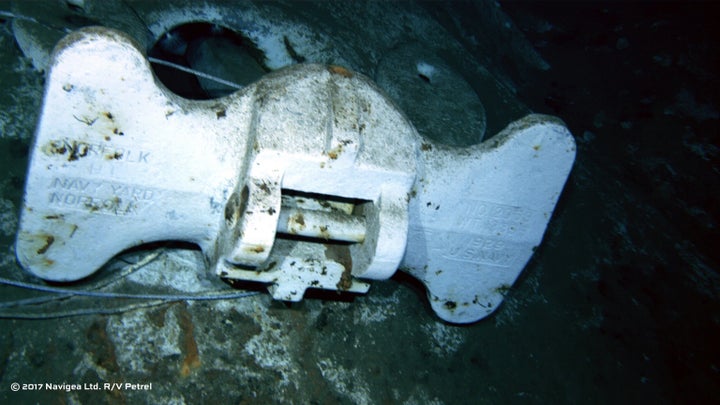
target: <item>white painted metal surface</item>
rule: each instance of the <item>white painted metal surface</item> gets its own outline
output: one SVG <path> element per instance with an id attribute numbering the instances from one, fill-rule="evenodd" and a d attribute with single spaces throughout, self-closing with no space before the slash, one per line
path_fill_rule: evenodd
<path id="1" fill-rule="evenodd" d="M 540 243 L 575 157 L 575 143 L 570 133 L 559 120 L 547 116 L 531 115 L 512 124 L 502 132 L 482 144 L 467 148 L 450 148 L 431 143 L 423 143 L 414 199 L 410 203 L 410 226 L 407 250 L 401 267 L 427 285 L 431 306 L 440 317 L 450 322 L 463 323 L 472 322 L 493 313 Z"/>
<path id="2" fill-rule="evenodd" d="M 25 269 L 46 280 L 69 281 L 87 277 L 122 250 L 153 241 L 182 240 L 198 244 L 219 276 L 267 283 L 275 299 L 299 301 L 308 287 L 363 292 L 370 287 L 363 279 L 388 279 L 400 266 L 426 284 L 434 311 L 450 322 L 474 322 L 493 311 L 538 245 L 574 159 L 574 140 L 562 124 L 552 117 L 529 116 L 484 143 L 464 148 L 447 147 L 419 136 L 409 121 L 367 78 L 337 66 L 299 65 L 278 71 L 227 97 L 208 101 L 191 101 L 179 98 L 157 83 L 142 52 L 123 33 L 96 27 L 71 34 L 58 45 L 52 59 L 29 168 L 17 247 L 18 259 Z"/>

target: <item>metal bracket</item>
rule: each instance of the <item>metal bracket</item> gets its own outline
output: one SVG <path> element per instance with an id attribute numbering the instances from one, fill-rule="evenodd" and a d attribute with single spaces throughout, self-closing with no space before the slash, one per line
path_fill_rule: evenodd
<path id="1" fill-rule="evenodd" d="M 400 266 L 426 284 L 432 306 L 440 317 L 451 322 L 473 322 L 492 312 L 502 300 L 502 289 L 514 281 L 538 245 L 575 157 L 574 140 L 562 123 L 551 117 L 530 115 L 484 143 L 466 148 L 447 147 L 420 137 L 405 116 L 365 77 L 338 66 L 298 65 L 272 73 L 230 96 L 205 102 L 179 98 L 158 84 L 146 59 L 132 40 L 120 32 L 96 27 L 73 32 L 57 45 L 49 70 L 44 101 L 32 151 L 16 248 L 21 266 L 45 280 L 70 281 L 89 276 L 122 250 L 154 241 L 181 240 L 198 244 L 218 276 L 267 283 L 275 299 L 299 301 L 308 287 L 365 292 L 368 279 L 388 279 Z"/>

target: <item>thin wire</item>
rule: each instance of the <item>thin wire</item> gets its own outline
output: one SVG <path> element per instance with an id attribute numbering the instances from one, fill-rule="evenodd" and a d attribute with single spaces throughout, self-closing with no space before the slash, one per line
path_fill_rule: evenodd
<path id="1" fill-rule="evenodd" d="M 0 311 L 0 318 L 19 319 L 51 319 L 75 316 L 98 315 L 106 315 L 126 312 L 132 310 L 157 306 L 177 301 L 201 301 L 235 299 L 253 296 L 261 293 L 255 291 L 227 292 L 223 290 L 207 291 L 196 294 L 140 294 L 108 293 L 55 287 L 0 278 L 0 284 L 40 291 L 54 293 L 52 295 L 15 300 L 0 303 L 0 309 L 8 309 L 18 307 L 28 307 L 53 301 L 55 302 L 77 296 L 91 297 L 109 299 L 139 299 L 147 301 L 124 305 L 114 308 L 93 307 L 37 313 L 18 311 Z M 92 288 L 101 288 L 109 285 L 123 278 L 144 267 L 166 252 L 162 249 L 148 254 L 140 260 L 124 268 L 117 277 L 111 280 L 97 283 Z"/>
<path id="2" fill-rule="evenodd" d="M 232 88 L 238 89 L 242 89 L 244 86 L 238 84 L 227 80 L 216 77 L 184 66 L 160 59 L 152 57 L 148 57 L 148 60 L 152 63 L 154 63 L 170 67 L 184 72 L 193 74 L 200 77 L 220 83 Z"/>
<path id="3" fill-rule="evenodd" d="M 149 254 L 142 259 L 123 269 L 117 277 L 111 280 L 95 284 L 88 290 L 78 290 L 23 282 L 4 278 L 0 278 L 0 284 L 33 290 L 52 293 L 57 295 L 29 298 L 12 301 L 0 302 L 0 308 L 8 308 L 20 306 L 37 304 L 78 296 L 83 296 L 101 298 L 117 298 L 172 301 L 186 300 L 190 301 L 234 299 L 257 295 L 259 292 L 227 292 L 220 290 L 203 292 L 196 294 L 135 294 L 89 291 L 107 286 L 123 278 L 144 267 L 166 252 L 163 249 Z"/>
<path id="4" fill-rule="evenodd" d="M 136 271 L 149 264 L 165 253 L 165 249 L 159 249 L 148 254 L 140 260 L 130 264 L 122 269 L 117 276 L 110 278 L 107 280 L 102 280 L 93 285 L 89 286 L 86 290 L 95 290 L 100 289 L 116 282 L 130 275 Z"/>
<path id="5" fill-rule="evenodd" d="M 164 249 L 148 253 L 143 259 L 127 266 L 114 277 L 99 282 L 91 286 L 87 287 L 87 291 L 99 289 L 115 283 L 131 274 L 150 263 L 159 257 L 160 255 L 165 253 Z M 61 294 L 57 293 L 55 294 L 10 301 L 0 302 L 0 308 L 7 308 L 28 305 L 33 305 L 40 304 L 51 301 L 59 300 L 73 296 L 73 294 Z M 29 289 L 37 290 L 35 287 Z"/>
<path id="6" fill-rule="evenodd" d="M 17 20 L 22 20 L 27 21 L 38 24 L 50 29 L 60 31 L 66 33 L 71 31 L 68 27 L 57 27 L 45 22 L 42 22 L 34 18 L 26 16 L 5 11 L 0 11 L 0 17 L 6 17 Z"/>
<path id="7" fill-rule="evenodd" d="M 115 308 L 83 308 L 79 309 L 50 312 L 35 313 L 21 312 L 6 312 L 0 311 L 0 318 L 21 319 L 28 319 L 37 320 L 61 318 L 75 316 L 98 315 L 110 315 L 145 308 L 166 304 L 170 301 L 162 300 L 156 300 L 143 302 L 122 306 Z"/>
<path id="8" fill-rule="evenodd" d="M 45 295 L 37 297 L 28 298 L 15 300 L 11 301 L 5 301 L 0 303 L 0 308 L 11 308 L 15 307 L 32 305 L 43 304 L 50 301 L 56 301 L 73 296 L 69 294 L 58 294 L 56 295 Z"/>
<path id="9" fill-rule="evenodd" d="M 30 21 L 31 22 L 40 24 L 38 20 L 34 19 L 34 18 L 21 15 L 16 15 L 10 12 L 4 11 L 0 11 L 0 16 L 20 20 Z M 46 24 L 42 24 L 40 25 L 45 25 L 46 27 Z"/>
<path id="10" fill-rule="evenodd" d="M 149 62 L 166 66 L 210 80 L 227 86 L 238 90 L 243 88 L 244 86 L 231 81 L 227 80 L 187 67 L 164 60 L 152 57 L 147 57 Z M 15 19 L 28 21 L 61 31 L 68 32 L 67 28 L 63 29 L 51 26 L 49 24 L 38 21 L 34 18 L 21 15 L 17 15 L 13 13 L 4 11 L 0 11 L 0 17 L 6 17 Z M 137 13 L 133 10 L 137 17 Z"/>
<path id="11" fill-rule="evenodd" d="M 48 286 L 38 284 L 22 282 L 4 278 L 0 278 L 0 284 L 46 292 L 77 296 L 83 296 L 103 298 L 120 298 L 133 299 L 177 301 L 185 300 L 190 301 L 217 300 L 241 298 L 259 294 L 258 292 L 246 292 L 248 291 L 226 293 L 223 291 L 213 291 L 209 293 L 189 294 L 135 294 L 104 292 L 88 291 Z"/>

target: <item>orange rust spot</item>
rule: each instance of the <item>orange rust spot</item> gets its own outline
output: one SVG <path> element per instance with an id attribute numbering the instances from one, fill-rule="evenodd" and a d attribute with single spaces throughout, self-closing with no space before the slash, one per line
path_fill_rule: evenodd
<path id="1" fill-rule="evenodd" d="M 46 235 L 45 238 L 46 241 L 44 245 L 37 250 L 37 254 L 43 254 L 47 252 L 47 251 L 54 242 L 55 240 L 54 236 L 50 235 Z"/>
<path id="2" fill-rule="evenodd" d="M 336 285 L 337 289 L 342 291 L 347 290 L 351 287 L 353 283 L 352 280 L 351 269 L 348 267 L 346 267 L 343 272 L 341 276 L 341 278 Z"/>
<path id="3" fill-rule="evenodd" d="M 251 252 L 253 252 L 258 254 L 264 252 L 265 250 L 264 246 L 258 245 L 254 245 L 256 246 L 245 247 L 244 250 Z"/>
<path id="4" fill-rule="evenodd" d="M 299 213 L 293 217 L 293 221 L 299 225 L 303 227 L 305 226 L 304 215 L 303 217 L 302 213 Z"/>
<path id="5" fill-rule="evenodd" d="M 94 363 L 107 370 L 112 371 L 118 371 L 119 367 L 116 356 L 115 348 L 113 342 L 109 337 L 106 330 L 107 326 L 107 319 L 101 318 L 91 325 L 87 330 L 85 334 L 87 341 L 87 350 L 93 359 Z"/>
<path id="6" fill-rule="evenodd" d="M 335 65 L 330 65 L 328 69 L 331 73 L 340 75 L 344 77 L 349 78 L 353 77 L 353 73 L 347 69 L 343 67 Z"/>
<path id="7" fill-rule="evenodd" d="M 193 369 L 200 367 L 201 362 L 197 345 L 194 336 L 194 326 L 191 315 L 186 309 L 185 305 L 181 305 L 179 313 L 179 321 L 181 329 L 183 332 L 183 338 L 182 349 L 185 356 L 180 370 L 180 374 L 183 378 L 189 376 Z"/>
<path id="8" fill-rule="evenodd" d="M 338 157 L 343 151 L 342 145 L 338 145 L 338 146 L 334 148 L 327 152 L 327 156 L 331 159 L 335 161 Z"/>

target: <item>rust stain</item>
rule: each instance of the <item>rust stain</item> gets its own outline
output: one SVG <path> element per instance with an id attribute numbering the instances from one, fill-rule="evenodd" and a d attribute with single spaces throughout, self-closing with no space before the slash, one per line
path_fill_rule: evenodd
<path id="1" fill-rule="evenodd" d="M 62 141 L 51 141 L 43 149 L 46 154 L 51 154 L 49 155 L 55 154 L 64 155 L 67 151 L 67 149 L 65 145 Z"/>
<path id="2" fill-rule="evenodd" d="M 298 213 L 290 218 L 290 224 L 291 232 L 295 234 L 298 230 L 302 230 L 305 229 L 305 224 L 304 217 L 302 213 Z M 293 228 L 293 223 L 297 225 L 297 229 Z"/>
<path id="3" fill-rule="evenodd" d="M 180 306 L 179 317 L 180 326 L 183 333 L 182 351 L 183 350 L 185 356 L 180 371 L 180 375 L 183 377 L 188 377 L 193 370 L 198 368 L 201 366 L 201 362 L 197 345 L 194 335 L 194 326 L 191 314 L 187 311 L 185 303 L 184 305 Z"/>
<path id="4" fill-rule="evenodd" d="M 343 272 L 339 281 L 336 286 L 339 290 L 348 290 L 352 285 L 352 280 L 351 269 L 348 267 L 346 267 Z"/>
<path id="5" fill-rule="evenodd" d="M 172 307 L 169 306 L 165 307 L 159 307 L 158 310 L 150 312 L 147 315 L 148 320 L 157 328 L 163 328 L 165 325 L 165 318 L 168 310 Z"/>
<path id="6" fill-rule="evenodd" d="M 45 238 L 46 241 L 44 245 L 37 250 L 37 254 L 43 254 L 47 252 L 47 251 L 51 246 L 54 242 L 55 240 L 54 236 L 50 235 L 46 235 Z"/>
<path id="7" fill-rule="evenodd" d="M 117 362 L 115 347 L 112 341 L 107 334 L 107 319 L 101 318 L 91 324 L 86 331 L 86 337 L 88 345 L 87 349 L 92 357 L 95 364 L 109 371 L 118 371 L 120 367 Z"/>
<path id="8" fill-rule="evenodd" d="M 344 77 L 349 78 L 353 77 L 353 73 L 347 69 L 343 67 L 335 65 L 330 65 L 328 68 L 329 71 L 334 74 L 337 74 Z"/>
<path id="9" fill-rule="evenodd" d="M 258 254 L 264 252 L 265 250 L 264 246 L 258 245 L 253 246 L 245 247 L 244 250 L 249 252 L 253 252 Z"/>
<path id="10" fill-rule="evenodd" d="M 271 190 L 269 186 L 264 181 L 261 183 L 256 183 L 256 184 L 260 190 L 262 190 L 264 193 L 269 194 L 271 193 Z"/>
<path id="11" fill-rule="evenodd" d="M 332 160 L 336 160 L 343 151 L 343 145 L 341 144 L 327 152 L 327 156 Z"/>

